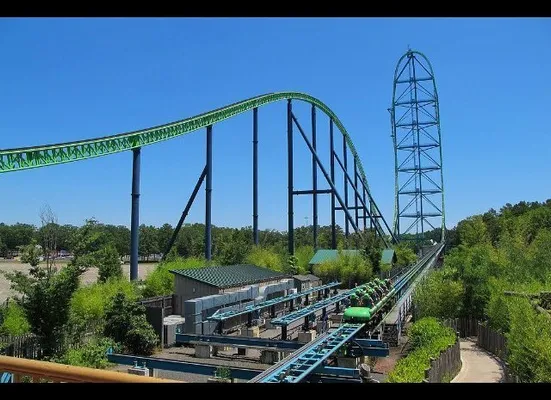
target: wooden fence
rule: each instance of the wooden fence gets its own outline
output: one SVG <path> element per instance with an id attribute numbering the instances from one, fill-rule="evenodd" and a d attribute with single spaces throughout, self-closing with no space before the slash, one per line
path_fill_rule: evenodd
<path id="1" fill-rule="evenodd" d="M 446 349 L 441 351 L 438 358 L 431 358 L 430 363 L 430 367 L 425 370 L 425 376 L 424 383 L 435 383 L 448 382 L 460 371 L 462 364 L 460 356 L 460 346 L 459 335 L 457 335 L 455 343 L 451 345 Z"/>
<path id="2" fill-rule="evenodd" d="M 166 296 L 160 296 L 143 299 L 138 301 L 138 303 L 147 307 L 159 307 L 165 309 L 165 315 L 169 315 L 172 313 L 174 300 L 175 295 L 168 295 Z"/>
<path id="3" fill-rule="evenodd" d="M 508 353 L 506 336 L 492 329 L 485 324 L 487 323 L 478 323 L 478 329 L 479 333 L 477 339 L 477 345 L 482 348 L 498 357 L 502 362 L 504 370 L 504 383 L 518 383 L 521 381 L 516 374 L 511 370 L 509 365 L 507 362 Z"/>
<path id="4" fill-rule="evenodd" d="M 479 332 L 479 322 L 476 318 L 470 317 L 462 317 L 458 318 L 448 319 L 442 321 L 443 325 L 450 327 L 456 332 L 458 332 L 460 338 L 473 337 L 478 336 Z"/>
<path id="5" fill-rule="evenodd" d="M 3 355 L 21 358 L 34 359 L 40 359 L 42 356 L 42 352 L 40 346 L 38 337 L 31 334 L 25 334 L 27 335 L 15 336 L 6 335 L 4 336 L 0 336 L 0 355 Z"/>
<path id="6" fill-rule="evenodd" d="M 38 336 L 31 334 L 24 334 L 26 335 L 14 336 L 6 335 L 0 336 L 0 355 L 10 356 L 20 358 L 33 359 L 37 360 L 42 359 L 43 353 L 40 342 L 40 338 Z M 57 344 L 55 351 L 57 352 L 61 352 L 68 349 L 77 349 L 88 343 L 94 336 L 94 334 L 85 334 L 80 337 L 78 341 L 74 341 L 68 336 L 66 336 L 64 341 Z"/>
<path id="7" fill-rule="evenodd" d="M 479 332 L 477 340 L 477 345 L 500 358 L 502 360 L 507 361 L 507 341 L 505 337 L 500 333 L 488 327 L 483 323 L 479 323 Z"/>
<path id="8" fill-rule="evenodd" d="M 475 318 L 463 317 L 443 321 L 443 324 L 452 328 L 463 338 L 468 337 L 477 337 L 477 346 L 491 353 L 496 356 L 501 360 L 504 370 L 504 382 L 511 383 L 518 383 L 519 379 L 510 368 L 507 362 L 507 341 L 505 336 L 487 326 L 486 323 L 478 321 Z"/>

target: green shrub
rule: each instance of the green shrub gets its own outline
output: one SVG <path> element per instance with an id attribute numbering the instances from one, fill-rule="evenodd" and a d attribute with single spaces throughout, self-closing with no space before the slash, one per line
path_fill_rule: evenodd
<path id="1" fill-rule="evenodd" d="M 118 279 L 122 278 L 123 274 L 122 268 L 119 255 L 115 247 L 111 245 L 109 245 L 100 250 L 97 255 L 99 264 L 98 269 L 98 282 L 105 282 L 110 279 Z"/>
<path id="2" fill-rule="evenodd" d="M 124 341 L 124 345 L 131 354 L 146 355 L 152 355 L 159 341 L 155 332 L 151 326 L 147 321 L 145 315 L 141 315 L 132 318 L 130 328 L 126 334 Z"/>
<path id="3" fill-rule="evenodd" d="M 415 288 L 413 299 L 416 309 L 416 316 L 419 318 L 427 317 L 444 318 L 454 318 L 459 316 L 463 302 L 464 290 L 462 282 L 451 279 L 443 270 L 437 270 L 427 275 Z"/>
<path id="4" fill-rule="evenodd" d="M 531 383 L 551 383 L 551 324 L 548 316 L 542 313 L 538 312 L 529 304 L 528 300 L 516 298 L 510 304 L 510 331 L 506 335 L 507 339 L 508 355 L 507 361 L 512 369 L 522 382 Z"/>
<path id="5" fill-rule="evenodd" d="M 107 358 L 107 350 L 110 348 L 117 348 L 116 344 L 113 340 L 106 338 L 101 338 L 92 341 L 79 348 L 67 350 L 64 355 L 56 360 L 55 361 L 59 363 L 70 365 L 87 367 L 99 369 L 104 369 L 110 365 Z"/>
<path id="6" fill-rule="evenodd" d="M 250 252 L 247 256 L 245 262 L 251 264 L 256 265 L 261 267 L 265 267 L 275 271 L 283 271 L 286 265 L 286 263 L 280 254 L 270 249 L 257 246 L 253 246 Z"/>
<path id="7" fill-rule="evenodd" d="M 355 255 L 351 255 L 344 253 L 339 253 L 337 259 L 326 261 L 314 267 L 314 273 L 326 282 L 337 280 L 343 283 L 344 286 L 349 288 L 354 287 L 354 283 L 362 284 L 370 280 L 373 274 L 373 270 L 369 260 L 359 254 Z"/>
<path id="8" fill-rule="evenodd" d="M 173 260 L 161 263 L 148 275 L 144 282 L 145 286 L 142 293 L 144 297 L 151 297 L 168 295 L 174 293 L 174 276 L 169 270 L 197 268 L 204 267 L 207 263 L 204 259 L 198 258 L 177 258 Z"/>
<path id="9" fill-rule="evenodd" d="M 25 334 L 30 332 L 30 325 L 27 320 L 24 312 L 23 308 L 13 301 L 8 304 L 10 305 L 2 311 L 3 315 L 3 321 L 0 327 L 0 334 L 16 336 Z"/>
<path id="10" fill-rule="evenodd" d="M 299 274 L 306 274 L 310 272 L 309 265 L 310 260 L 314 257 L 314 248 L 311 246 L 301 246 L 296 248 L 295 255 L 298 261 L 297 265 Z"/>
<path id="11" fill-rule="evenodd" d="M 105 322 L 106 309 L 116 294 L 122 292 L 129 299 L 134 300 L 138 300 L 138 289 L 134 284 L 124 279 L 111 279 L 104 283 L 98 283 L 80 288 L 74 293 L 71 300 L 70 313 L 70 321 L 69 325 L 77 336 L 94 327 L 100 333 L 103 329 L 103 325 Z"/>
<path id="12" fill-rule="evenodd" d="M 147 321 L 145 315 L 145 307 L 133 301 L 129 300 L 125 297 L 124 293 L 121 292 L 116 294 L 106 310 L 106 321 L 104 329 L 104 335 L 123 345 L 124 349 L 133 354 L 144 355 L 148 355 L 152 354 L 158 342 L 157 335 L 151 326 Z"/>
<path id="13" fill-rule="evenodd" d="M 438 357 L 441 351 L 446 349 L 456 341 L 456 334 L 452 329 L 444 326 L 434 318 L 424 318 L 413 324 L 408 334 L 410 339 L 412 351 L 406 357 L 399 360 L 394 369 L 389 375 L 388 382 L 422 382 L 424 378 L 424 370 L 430 367 L 430 357 Z"/>
<path id="14" fill-rule="evenodd" d="M 414 251 L 411 247 L 407 242 L 401 242 L 394 247 L 397 259 L 397 266 L 406 266 L 414 263 L 417 261 L 417 257 Z"/>

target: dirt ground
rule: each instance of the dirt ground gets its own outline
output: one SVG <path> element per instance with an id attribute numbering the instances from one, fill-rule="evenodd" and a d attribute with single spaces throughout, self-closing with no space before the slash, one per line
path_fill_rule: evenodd
<path id="1" fill-rule="evenodd" d="M 17 271 L 28 272 L 30 268 L 29 264 L 24 264 L 18 261 L 10 260 L 0 260 L 0 271 L 10 272 Z M 15 292 L 10 289 L 10 283 L 3 274 L 0 274 L 0 303 L 3 303 L 7 298 L 16 294 Z M 93 268 L 86 271 L 81 277 L 81 281 L 83 285 L 97 282 L 97 268 Z M 142 263 L 144 264 L 139 264 L 138 271 L 139 278 L 143 279 L 156 267 L 157 263 Z M 124 275 L 129 276 L 130 267 L 129 264 L 122 265 Z M 55 263 L 59 268 L 67 263 Z"/>
<path id="2" fill-rule="evenodd" d="M 399 347 L 390 347 L 390 353 L 388 357 L 378 358 L 373 371 L 382 374 L 386 377 L 390 371 L 392 371 L 396 364 L 399 359 L 405 356 L 405 354 L 401 352 L 402 348 L 401 346 Z"/>

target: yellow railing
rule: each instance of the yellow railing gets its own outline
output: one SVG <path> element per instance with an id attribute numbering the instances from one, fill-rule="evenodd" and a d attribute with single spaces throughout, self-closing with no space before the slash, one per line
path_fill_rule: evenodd
<path id="1" fill-rule="evenodd" d="M 56 363 L 5 356 L 0 356 L 0 375 L 5 372 L 13 373 L 13 383 L 24 382 L 24 377 L 29 377 L 32 382 L 78 382 L 101 383 L 184 383 L 179 381 L 142 376 L 121 372 L 60 364 Z"/>

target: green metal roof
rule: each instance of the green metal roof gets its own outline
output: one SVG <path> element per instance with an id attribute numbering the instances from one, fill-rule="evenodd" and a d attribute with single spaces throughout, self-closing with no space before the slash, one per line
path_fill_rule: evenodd
<path id="1" fill-rule="evenodd" d="M 338 256 L 338 250 L 334 250 L 320 249 L 315 254 L 309 263 L 315 265 L 320 264 L 326 261 L 336 260 Z M 342 250 L 342 253 L 348 255 L 352 256 L 361 254 L 360 250 Z"/>
<path id="2" fill-rule="evenodd" d="M 217 287 L 222 289 L 241 286 L 290 277 L 290 275 L 285 274 L 265 268 L 252 265 L 233 265 L 229 266 L 212 266 L 200 268 L 172 270 L 169 272 L 202 282 L 209 285 Z"/>
<path id="3" fill-rule="evenodd" d="M 322 263 L 328 261 L 336 260 L 338 256 L 338 250 L 319 249 L 310 261 L 309 264 L 313 265 L 317 265 Z M 381 262 L 383 264 L 396 262 L 396 255 L 394 249 L 385 249 L 382 251 Z M 354 250 L 349 249 L 345 250 L 342 250 L 342 253 L 348 255 L 352 256 L 361 254 L 361 250 Z"/>
<path id="4" fill-rule="evenodd" d="M 394 250 L 392 249 L 384 249 L 382 253 L 381 263 L 384 264 L 391 264 L 394 262 L 396 262 L 396 255 Z"/>

